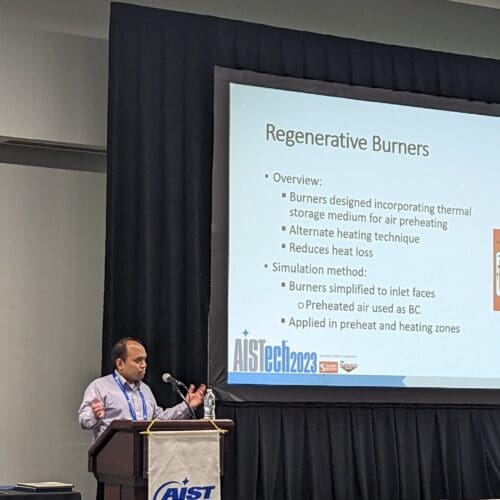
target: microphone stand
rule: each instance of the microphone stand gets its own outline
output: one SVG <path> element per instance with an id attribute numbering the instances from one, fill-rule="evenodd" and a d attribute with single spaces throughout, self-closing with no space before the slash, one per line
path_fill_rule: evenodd
<path id="1" fill-rule="evenodd" d="M 190 412 L 190 415 L 192 419 L 196 419 L 196 417 L 195 413 L 193 409 L 189 404 L 186 398 L 182 392 L 179 387 L 181 385 L 187 390 L 186 386 L 180 382 L 176 381 L 172 383 L 174 390 L 181 398 L 184 402 L 188 408 Z"/>

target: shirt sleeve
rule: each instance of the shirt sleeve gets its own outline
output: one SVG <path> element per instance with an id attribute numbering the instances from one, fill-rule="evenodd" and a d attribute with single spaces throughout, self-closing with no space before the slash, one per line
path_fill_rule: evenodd
<path id="1" fill-rule="evenodd" d="M 162 420 L 171 420 L 188 419 L 190 416 L 190 411 L 186 404 L 182 402 L 175 406 L 168 408 L 164 409 L 157 405 L 155 398 L 154 401 L 154 414 L 152 418 Z"/>
<path id="2" fill-rule="evenodd" d="M 93 429 L 99 426 L 102 423 L 96 418 L 91 406 L 91 402 L 95 399 L 103 400 L 94 381 L 88 387 L 85 392 L 83 400 L 81 405 L 78 411 L 78 416 L 80 425 L 82 429 Z"/>

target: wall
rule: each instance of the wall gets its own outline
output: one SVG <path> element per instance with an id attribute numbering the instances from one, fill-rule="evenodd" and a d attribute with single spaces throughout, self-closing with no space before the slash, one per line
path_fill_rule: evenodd
<path id="1" fill-rule="evenodd" d="M 79 429 L 76 415 L 84 388 L 90 379 L 100 374 L 104 251 L 105 174 L 101 173 L 0 164 L 0 330 L 1 334 L 0 367 L 0 484 L 9 484 L 23 480 L 50 480 L 75 481 L 88 499 L 93 495 L 94 480 L 86 471 L 90 435 Z"/>
<path id="2" fill-rule="evenodd" d="M 0 136 L 105 148 L 106 139 L 107 65 L 107 41 L 77 36 L 0 26 L 0 65 L 1 69 L 0 88 Z"/>

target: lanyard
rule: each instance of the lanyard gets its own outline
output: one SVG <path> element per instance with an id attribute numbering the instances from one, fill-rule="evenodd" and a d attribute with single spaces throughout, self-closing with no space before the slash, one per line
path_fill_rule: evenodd
<path id="1" fill-rule="evenodd" d="M 123 384 L 115 372 L 113 372 L 113 377 L 115 381 L 121 390 L 128 404 L 130 413 L 133 420 L 137 420 L 137 417 L 135 409 L 133 406 L 131 401 Z M 139 388 L 139 393 L 141 397 L 142 401 L 143 413 L 143 420 L 147 420 L 147 409 L 145 399 L 142 393 Z"/>

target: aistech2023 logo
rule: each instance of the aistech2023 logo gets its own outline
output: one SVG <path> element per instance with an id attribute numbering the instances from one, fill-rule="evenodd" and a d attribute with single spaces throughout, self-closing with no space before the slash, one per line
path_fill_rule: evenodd
<path id="1" fill-rule="evenodd" d="M 304 351 L 299 351 L 291 349 L 287 340 L 282 340 L 280 345 L 271 345 L 264 339 L 256 339 L 250 337 L 250 332 L 246 329 L 242 332 L 243 338 L 236 338 L 234 342 L 234 347 L 233 364 L 232 368 L 233 372 L 276 373 L 305 373 L 313 374 L 317 373 L 318 367 L 317 353 Z"/>
<path id="2" fill-rule="evenodd" d="M 157 488 L 153 495 L 153 500 L 204 500 L 213 498 L 212 494 L 217 486 L 215 485 L 197 486 L 188 486 L 189 481 L 186 477 L 182 482 L 176 481 L 168 481 Z"/>

